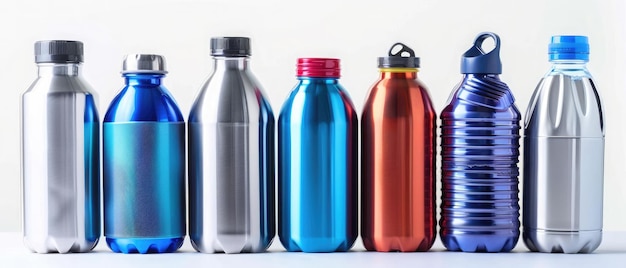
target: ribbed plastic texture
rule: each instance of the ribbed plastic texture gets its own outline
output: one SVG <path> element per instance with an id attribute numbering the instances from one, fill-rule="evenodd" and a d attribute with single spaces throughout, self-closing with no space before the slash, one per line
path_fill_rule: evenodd
<path id="1" fill-rule="evenodd" d="M 441 239 L 448 250 L 472 252 L 505 252 L 513 249 L 519 237 L 518 171 L 520 114 L 514 104 L 514 99 L 507 85 L 498 79 L 497 75 L 471 75 L 466 75 L 450 102 L 441 114 L 442 122 L 442 193 L 441 216 Z"/>

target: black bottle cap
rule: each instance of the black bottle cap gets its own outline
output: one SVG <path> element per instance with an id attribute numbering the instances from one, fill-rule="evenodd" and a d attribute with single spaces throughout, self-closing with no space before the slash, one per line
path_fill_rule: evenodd
<path id="1" fill-rule="evenodd" d="M 387 57 L 378 57 L 378 68 L 420 68 L 420 58 L 415 56 L 414 51 L 403 43 L 398 42 L 393 45 L 390 49 Z M 394 49 L 400 45 L 400 50 L 393 54 Z"/>
<path id="2" fill-rule="evenodd" d="M 34 46 L 35 60 L 36 63 L 79 63 L 83 62 L 83 43 L 79 41 L 57 40 L 49 40 L 45 41 L 37 41 Z"/>
<path id="3" fill-rule="evenodd" d="M 215 37 L 211 39 L 210 44 L 211 52 L 211 56 L 241 57 L 251 56 L 250 39 L 246 37 Z"/>

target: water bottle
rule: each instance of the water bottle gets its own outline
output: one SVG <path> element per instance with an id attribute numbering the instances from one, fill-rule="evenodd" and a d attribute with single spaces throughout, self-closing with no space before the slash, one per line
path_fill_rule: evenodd
<path id="1" fill-rule="evenodd" d="M 507 252 L 513 249 L 518 241 L 519 231 L 518 177 L 520 113 L 514 104 L 514 98 L 508 86 L 500 80 L 502 68 L 499 56 L 500 46 L 500 39 L 496 34 L 487 32 L 478 35 L 473 46 L 462 55 L 461 71 L 464 75 L 463 79 L 451 95 L 447 105 L 441 114 L 442 179 L 441 228 L 440 233 L 443 244 L 448 250 L 470 252 Z M 487 53 L 482 47 L 483 41 L 491 37 L 495 42 L 495 48 Z"/>
<path id="2" fill-rule="evenodd" d="M 588 253 L 593 251 L 600 245 L 602 237 L 603 197 L 604 121 L 601 100 L 586 65 L 589 59 L 589 48 L 587 36 L 553 36 L 549 49 L 549 56 L 552 66 L 549 72 L 539 83 L 529 104 L 525 122 L 523 238 L 526 245 L 530 250 L 543 252 Z"/>
<path id="3" fill-rule="evenodd" d="M 207 253 L 222 252 L 229 253 L 252 252 L 263 252 L 269 247 L 275 235 L 275 226 L 274 129 L 275 125 L 273 112 L 264 92 L 249 67 L 251 54 L 250 39 L 245 37 L 219 37 L 211 39 L 211 55 L 213 59 L 213 72 L 200 91 L 192 107 L 189 117 L 189 183 L 190 237 L 193 246 L 197 251 Z"/>
<path id="4" fill-rule="evenodd" d="M 279 194 L 279 237 L 282 244 L 288 251 L 322 252 L 346 251 L 351 248 L 357 236 L 357 132 L 357 116 L 347 91 L 337 82 L 340 75 L 339 59 L 319 58 L 299 58 L 297 65 L 297 76 L 299 81 L 284 104 L 280 113 L 278 130 L 279 170 L 278 190 Z"/>
<path id="5" fill-rule="evenodd" d="M 103 151 L 104 225 L 106 240 L 112 251 L 124 253 L 155 253 L 174 252 L 182 245 L 185 233 L 185 126 L 183 117 L 175 101 L 167 90 L 161 83 L 167 72 L 164 57 L 150 54 L 130 54 L 124 59 L 122 75 L 126 84 L 110 105 L 104 119 L 103 128 Z"/>
<path id="6" fill-rule="evenodd" d="M 100 133 L 96 94 L 81 75 L 81 64 L 83 60 L 83 43 L 76 41 L 52 40 L 35 42 L 35 61 L 38 67 L 38 77 L 26 92 L 22 95 L 21 116 L 21 164 L 23 208 L 23 236 L 25 244 L 30 250 L 39 253 L 48 253 L 89 252 L 96 246 L 100 236 Z"/>
<path id="7" fill-rule="evenodd" d="M 436 115 L 426 87 L 418 78 L 417 74 L 420 63 L 413 50 L 402 43 L 396 43 L 391 47 L 388 57 L 378 57 L 379 79 L 371 88 L 363 110 L 361 127 L 362 165 L 362 197 L 361 232 L 365 249 L 372 251 L 427 251 L 434 244 L 436 223 L 435 215 L 436 141 Z"/>

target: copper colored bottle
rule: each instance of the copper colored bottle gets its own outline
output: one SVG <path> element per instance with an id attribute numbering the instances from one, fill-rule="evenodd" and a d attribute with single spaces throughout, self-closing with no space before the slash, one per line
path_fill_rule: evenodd
<path id="1" fill-rule="evenodd" d="M 364 108 L 362 118 L 362 237 L 366 249 L 372 251 L 400 251 L 405 252 L 430 250 L 436 235 L 435 205 L 436 115 L 426 88 L 417 77 L 419 59 L 410 48 L 399 42 L 392 46 L 387 57 L 379 57 L 378 62 L 380 78 L 371 89 Z"/>

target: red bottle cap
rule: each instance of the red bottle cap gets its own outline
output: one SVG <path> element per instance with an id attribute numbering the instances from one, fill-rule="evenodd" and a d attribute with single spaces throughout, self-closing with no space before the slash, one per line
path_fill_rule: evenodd
<path id="1" fill-rule="evenodd" d="M 298 58 L 297 63 L 297 77 L 318 77 L 322 78 L 326 77 L 331 78 L 340 78 L 340 60 L 332 58 Z"/>

